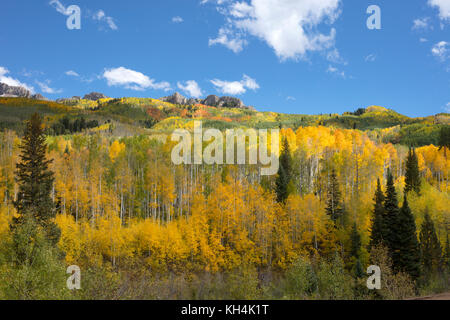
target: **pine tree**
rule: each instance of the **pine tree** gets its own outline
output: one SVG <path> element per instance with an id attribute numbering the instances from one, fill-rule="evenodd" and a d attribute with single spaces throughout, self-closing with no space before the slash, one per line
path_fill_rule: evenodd
<path id="1" fill-rule="evenodd" d="M 383 222 L 385 213 L 384 206 L 384 195 L 381 187 L 380 178 L 377 181 L 377 189 L 375 193 L 374 202 L 375 200 L 374 212 L 372 220 L 372 228 L 370 238 L 370 242 L 369 246 L 372 248 L 382 243 L 384 238 L 386 237 L 386 233 Z"/>
<path id="2" fill-rule="evenodd" d="M 414 149 L 410 148 L 406 161 L 405 187 L 405 194 L 411 191 L 415 191 L 418 195 L 420 193 L 421 183 L 418 163 L 418 159 Z"/>
<path id="3" fill-rule="evenodd" d="M 336 174 L 335 169 L 333 169 L 330 177 L 330 181 L 328 189 L 327 198 L 327 203 L 326 212 L 335 223 L 340 219 L 342 220 L 344 212 L 343 207 L 341 200 L 341 194 L 338 183 Z"/>
<path id="4" fill-rule="evenodd" d="M 447 234 L 445 250 L 443 256 L 443 261 L 446 268 L 449 273 L 450 271 L 450 243 L 448 234 Z"/>
<path id="5" fill-rule="evenodd" d="M 385 215 L 383 221 L 383 225 L 384 233 L 383 231 L 385 245 L 386 245 L 392 255 L 396 242 L 397 244 L 397 233 L 396 231 L 398 228 L 397 224 L 398 222 L 399 209 L 398 204 L 397 194 L 395 189 L 393 175 L 389 169 L 387 178 L 386 193 L 385 199 L 384 206 Z"/>
<path id="6" fill-rule="evenodd" d="M 398 221 L 395 225 L 396 228 L 394 230 L 397 234 L 397 241 L 394 245 L 394 248 L 392 256 L 395 271 L 403 271 L 410 275 L 413 279 L 417 279 L 420 275 L 420 256 L 419 243 L 417 239 L 417 232 L 414 218 L 409 207 L 406 195 L 405 194 L 404 203 L 398 215 Z"/>
<path id="7" fill-rule="evenodd" d="M 363 276 L 362 264 L 360 259 L 361 247 L 362 242 L 361 241 L 361 237 L 358 231 L 356 223 L 354 223 L 350 236 L 351 245 L 350 250 L 350 256 L 352 260 L 353 266 L 353 272 L 355 276 L 359 278 Z"/>
<path id="8" fill-rule="evenodd" d="M 419 237 L 420 241 L 420 247 L 422 267 L 424 272 L 426 276 L 430 276 L 434 272 L 440 271 L 442 260 L 441 262 L 442 249 L 435 230 L 434 224 L 428 212 L 426 212 L 423 224 L 422 224 L 420 233 Z"/>
<path id="9" fill-rule="evenodd" d="M 56 225 L 52 220 L 56 214 L 54 205 L 51 196 L 54 178 L 53 172 L 49 170 L 49 164 L 52 162 L 46 158 L 47 145 L 46 147 L 44 132 L 40 117 L 36 112 L 27 123 L 20 148 L 21 152 L 20 157 L 20 161 L 16 166 L 16 180 L 19 187 L 17 199 L 14 203 L 16 209 L 19 217 L 13 219 L 11 226 L 12 231 L 16 230 L 20 225 L 25 224 L 29 225 L 35 223 L 43 229 L 47 238 L 51 243 L 56 244 L 60 235 L 60 231 Z M 31 218 L 34 222 L 24 221 Z"/>
<path id="10" fill-rule="evenodd" d="M 447 159 L 447 150 L 450 150 L 450 126 L 448 125 L 446 125 L 441 128 L 439 140 L 438 144 L 439 146 L 439 150 L 445 149 L 444 150 L 444 154 Z"/>
<path id="11" fill-rule="evenodd" d="M 276 181 L 276 188 L 277 202 L 281 203 L 285 203 L 289 195 L 293 192 L 292 171 L 292 158 L 288 141 L 286 137 L 283 140 L 282 150 L 281 150 L 278 173 Z"/>

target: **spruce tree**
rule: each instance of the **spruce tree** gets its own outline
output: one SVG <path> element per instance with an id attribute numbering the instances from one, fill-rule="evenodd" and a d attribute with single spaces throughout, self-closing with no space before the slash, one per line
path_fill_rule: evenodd
<path id="1" fill-rule="evenodd" d="M 385 199 L 384 206 L 385 215 L 383 221 L 383 225 L 384 233 L 383 231 L 385 245 L 386 245 L 392 255 L 396 242 L 397 244 L 397 227 L 399 211 L 397 195 L 394 184 L 394 179 L 390 169 L 387 176 L 386 193 Z"/>
<path id="2" fill-rule="evenodd" d="M 441 127 L 440 133 L 438 145 L 439 145 L 439 150 L 445 149 L 444 150 L 444 154 L 447 159 L 447 150 L 450 150 L 450 126 L 448 125 Z"/>
<path id="3" fill-rule="evenodd" d="M 374 199 L 375 203 L 373 216 L 372 221 L 372 228 L 370 238 L 370 245 L 369 243 L 370 248 L 377 246 L 383 242 L 383 240 L 386 236 L 386 232 L 384 226 L 384 217 L 385 213 L 384 206 L 384 195 L 381 187 L 380 178 L 377 181 L 377 188 Z"/>
<path id="4" fill-rule="evenodd" d="M 405 194 L 411 191 L 415 191 L 418 195 L 420 193 L 421 183 L 418 163 L 418 159 L 414 149 L 410 148 L 406 161 L 405 185 Z"/>
<path id="5" fill-rule="evenodd" d="M 419 243 L 417 239 L 417 232 L 414 217 L 409 207 L 406 195 L 405 196 L 403 205 L 398 215 L 398 221 L 395 225 L 394 231 L 397 233 L 397 240 L 394 246 L 392 255 L 394 267 L 394 270 L 405 272 L 410 275 L 412 279 L 417 279 L 420 275 L 420 256 Z"/>
<path id="6" fill-rule="evenodd" d="M 442 249 L 435 230 L 434 224 L 428 212 L 426 212 L 419 236 L 420 242 L 420 247 L 422 267 L 424 272 L 425 276 L 429 277 L 433 272 L 437 272 L 441 269 Z"/>
<path id="7" fill-rule="evenodd" d="M 362 242 L 361 241 L 361 237 L 358 231 L 356 222 L 355 224 L 354 222 L 350 236 L 351 245 L 350 250 L 350 257 L 352 258 L 353 268 L 352 266 L 354 275 L 358 278 L 362 277 L 364 273 L 363 272 L 361 261 L 360 259 L 361 247 Z"/>
<path id="8" fill-rule="evenodd" d="M 444 249 L 443 260 L 444 264 L 446 268 L 447 272 L 450 272 L 450 243 L 448 234 L 447 234 L 445 250 Z"/>
<path id="9" fill-rule="evenodd" d="M 21 152 L 19 162 L 16 166 L 16 180 L 19 187 L 17 199 L 14 203 L 16 209 L 19 216 L 14 218 L 11 224 L 12 233 L 22 225 L 31 225 L 35 224 L 43 229 L 46 237 L 52 244 L 56 244 L 60 235 L 60 231 L 56 225 L 52 220 L 55 216 L 55 207 L 51 197 L 54 178 L 53 172 L 49 170 L 49 164 L 52 162 L 46 158 L 46 153 L 47 147 L 45 141 L 43 126 L 39 115 L 36 112 L 27 123 L 22 141 L 20 147 Z"/>
<path id="10" fill-rule="evenodd" d="M 279 166 L 278 173 L 276 181 L 276 187 L 277 203 L 285 203 L 289 195 L 289 194 L 293 192 L 292 171 L 292 158 L 288 141 L 286 137 L 284 137 L 283 140 L 282 148 L 279 161 Z"/>
<path id="11" fill-rule="evenodd" d="M 343 213 L 344 215 L 343 205 L 341 199 L 341 194 L 338 183 L 335 169 L 333 169 L 330 177 L 330 181 L 327 194 L 327 203 L 326 212 L 335 223 L 340 219 L 342 224 Z"/>

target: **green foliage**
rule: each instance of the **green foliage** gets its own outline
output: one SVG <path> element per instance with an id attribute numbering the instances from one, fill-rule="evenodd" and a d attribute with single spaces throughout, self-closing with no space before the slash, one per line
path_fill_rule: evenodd
<path id="1" fill-rule="evenodd" d="M 281 152 L 279 162 L 279 168 L 277 177 L 276 182 L 276 187 L 275 191 L 277 196 L 277 202 L 284 203 L 292 192 L 294 188 L 292 178 L 293 175 L 292 170 L 292 158 L 289 145 L 287 138 L 284 138 Z"/>
<path id="2" fill-rule="evenodd" d="M 413 191 L 420 195 L 421 182 L 419 169 L 418 160 L 415 150 L 410 148 L 406 161 L 405 185 L 405 191 L 403 192 L 407 193 Z"/>
<path id="3" fill-rule="evenodd" d="M 40 116 L 36 112 L 27 124 L 20 149 L 21 149 L 20 161 L 17 165 L 16 178 L 19 187 L 17 199 L 14 203 L 16 209 L 19 216 L 14 218 L 11 227 L 14 233 L 17 227 L 26 222 L 27 219 L 34 219 L 45 231 L 48 238 L 55 245 L 58 241 L 60 233 L 53 220 L 56 214 L 53 201 L 51 197 L 51 193 L 53 186 L 54 176 L 48 167 L 51 161 L 46 159 L 46 145 Z"/>
<path id="4" fill-rule="evenodd" d="M 385 197 L 381 188 L 381 183 L 379 178 L 377 181 L 377 188 L 374 199 L 375 202 L 373 215 L 372 220 L 372 225 L 370 238 L 370 242 L 369 246 L 372 248 L 382 243 L 383 239 L 386 235 L 385 227 L 383 219 L 385 215 L 384 204 Z"/>
<path id="5" fill-rule="evenodd" d="M 397 271 L 402 271 L 408 274 L 412 279 L 416 280 L 420 275 L 420 257 L 419 244 L 417 238 L 417 232 L 414 218 L 409 207 L 407 199 L 405 194 L 403 205 L 398 215 L 397 222 L 393 226 L 392 230 L 396 235 L 396 240 L 392 248 L 392 254 L 394 270 Z"/>
<path id="6" fill-rule="evenodd" d="M 432 273 L 436 273 L 441 270 L 442 264 L 442 251 L 440 243 L 437 236 L 434 224 L 428 212 L 426 212 L 423 224 L 422 224 L 420 233 L 419 237 L 420 241 L 420 248 L 422 267 L 426 281 L 429 280 Z"/>
<path id="7" fill-rule="evenodd" d="M 392 254 L 397 240 L 397 236 L 396 231 L 397 227 L 399 210 L 396 189 L 395 190 L 393 175 L 389 169 L 387 178 L 386 193 L 384 205 L 384 209 L 385 213 L 383 220 L 383 222 L 385 233 L 382 238 L 384 239 L 384 243 L 389 249 Z"/>
<path id="8" fill-rule="evenodd" d="M 336 224 L 339 220 L 342 226 L 343 223 L 344 212 L 341 195 L 339 184 L 337 180 L 337 176 L 335 170 L 333 169 L 330 176 L 330 180 L 328 188 L 327 197 L 327 201 L 326 212 Z"/>

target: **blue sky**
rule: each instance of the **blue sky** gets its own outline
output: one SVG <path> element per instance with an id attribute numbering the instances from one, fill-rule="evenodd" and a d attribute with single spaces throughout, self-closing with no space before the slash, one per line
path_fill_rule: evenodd
<path id="1" fill-rule="evenodd" d="M 132 96 L 159 98 L 177 91 L 187 96 L 205 96 L 211 94 L 239 96 L 245 104 L 255 106 L 258 110 L 291 113 L 340 113 L 371 105 L 381 105 L 410 116 L 422 116 L 450 111 L 450 0 L 370 0 L 147 0 L 112 1 L 108 0 L 3 0 L 0 15 L 0 81 L 12 84 L 22 84 L 52 99 L 98 91 L 112 97 Z M 66 25 L 67 15 L 65 9 L 76 4 L 81 10 L 81 29 L 69 30 Z M 365 23 L 370 16 L 366 11 L 371 4 L 381 8 L 381 30 L 369 30 Z"/>

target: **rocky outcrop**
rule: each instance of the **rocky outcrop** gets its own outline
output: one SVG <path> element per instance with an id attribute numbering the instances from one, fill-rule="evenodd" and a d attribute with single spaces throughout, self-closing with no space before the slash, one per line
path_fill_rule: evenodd
<path id="1" fill-rule="evenodd" d="M 207 105 L 214 106 L 218 105 L 218 104 L 220 100 L 220 98 L 218 96 L 214 95 L 210 95 L 204 100 L 204 104 Z"/>
<path id="2" fill-rule="evenodd" d="M 173 95 L 161 98 L 159 100 L 167 102 L 174 104 L 182 105 L 186 105 L 203 104 L 208 106 L 230 108 L 234 108 L 249 109 L 254 110 L 254 107 L 246 107 L 242 101 L 238 98 L 226 96 L 223 97 L 219 97 L 215 95 L 210 95 L 205 99 L 198 99 L 192 98 L 188 99 L 183 96 L 177 92 L 173 94 Z"/>
<path id="3" fill-rule="evenodd" d="M 56 100 L 57 103 L 66 104 L 75 104 L 79 102 L 80 99 L 81 101 L 81 97 L 77 96 L 73 96 L 72 98 L 61 98 Z"/>
<path id="4" fill-rule="evenodd" d="M 38 100 L 49 101 L 49 99 L 45 97 L 40 94 L 35 94 L 31 96 L 31 99 Z"/>
<path id="5" fill-rule="evenodd" d="M 100 99 L 104 99 L 108 98 L 108 97 L 101 93 L 95 92 L 90 92 L 92 93 L 86 94 L 83 98 L 83 99 L 88 100 L 96 101 Z"/>
<path id="6" fill-rule="evenodd" d="M 233 97 L 229 97 L 227 96 L 225 97 L 221 97 L 218 102 L 217 107 L 236 108 L 244 108 L 245 106 L 241 100 L 237 98 Z"/>
<path id="7" fill-rule="evenodd" d="M 160 100 L 174 104 L 186 105 L 188 103 L 188 99 L 187 99 L 183 96 L 177 92 L 176 91 L 173 95 L 161 98 Z"/>
<path id="8" fill-rule="evenodd" d="M 31 98 L 31 92 L 25 88 L 18 86 L 10 86 L 4 83 L 0 83 L 0 96 L 9 97 L 18 97 Z"/>

